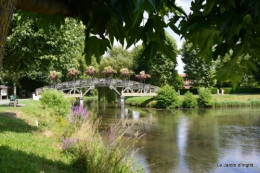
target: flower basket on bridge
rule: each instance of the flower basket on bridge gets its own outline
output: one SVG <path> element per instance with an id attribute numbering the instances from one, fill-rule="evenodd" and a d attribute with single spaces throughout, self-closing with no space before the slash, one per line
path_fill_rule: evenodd
<path id="1" fill-rule="evenodd" d="M 151 75 L 145 73 L 145 71 L 142 71 L 139 73 L 140 74 L 135 76 L 140 82 L 144 81 L 144 83 L 147 78 L 151 78 Z"/>
<path id="2" fill-rule="evenodd" d="M 59 78 L 61 78 L 62 74 L 60 72 L 54 71 L 50 71 L 49 77 L 51 81 L 52 80 L 55 86 L 56 89 L 56 84 Z"/>
<path id="3" fill-rule="evenodd" d="M 124 79 L 129 78 L 130 75 L 133 74 L 132 72 L 127 69 L 129 68 L 124 68 L 120 69 L 120 71 L 121 75 Z"/>
<path id="4" fill-rule="evenodd" d="M 105 77 L 110 78 L 114 75 L 112 74 L 116 74 L 118 72 L 115 70 L 110 66 L 106 67 L 105 67 L 102 73 Z"/>
<path id="5" fill-rule="evenodd" d="M 93 66 L 89 66 L 88 68 L 87 66 L 86 75 L 93 77 L 96 72 L 95 68 Z"/>
<path id="6" fill-rule="evenodd" d="M 79 73 L 79 71 L 78 70 L 74 68 L 70 68 L 69 70 L 68 68 L 68 76 L 74 79 L 76 78 L 76 77 Z"/>

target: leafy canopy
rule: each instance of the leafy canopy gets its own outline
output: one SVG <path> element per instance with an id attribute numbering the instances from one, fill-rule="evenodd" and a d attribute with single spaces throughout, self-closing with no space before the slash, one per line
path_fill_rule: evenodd
<path id="1" fill-rule="evenodd" d="M 39 8 L 35 8 L 30 4 L 35 0 L 27 0 L 25 4 L 23 0 L 17 0 L 17 8 L 50 15 L 59 14 L 55 16 L 42 16 L 37 23 L 45 28 L 50 24 L 59 27 L 65 22 L 64 17 L 71 16 L 79 19 L 85 26 L 85 48 L 84 53 L 87 61 L 89 64 L 93 54 L 99 63 L 100 56 L 104 54 L 107 49 L 111 48 L 115 41 L 125 44 L 127 48 L 141 40 L 145 49 L 142 54 L 149 61 L 153 58 L 157 51 L 162 52 L 169 57 L 174 57 L 174 52 L 172 48 L 164 42 L 165 38 L 164 28 L 169 27 L 176 33 L 181 35 L 195 46 L 199 48 L 199 52 L 198 56 L 204 58 L 209 62 L 223 56 L 232 49 L 233 53 L 231 59 L 221 70 L 221 74 L 232 73 L 233 82 L 240 81 L 242 74 L 248 73 L 249 69 L 257 70 L 254 61 L 259 61 L 258 55 L 260 54 L 260 31 L 260 0 L 194 0 L 191 3 L 191 12 L 188 16 L 175 4 L 176 0 L 90 0 L 86 1 L 80 0 L 65 0 L 55 1 L 49 0 L 37 1 L 37 4 L 43 4 Z M 35 14 L 22 12 L 22 19 L 35 16 Z M 237 64 L 245 67 L 233 72 Z M 5 1 L 1 0 L 0 7 L 2 7 Z M 42 9 L 41 8 L 51 7 L 51 10 Z M 179 27 L 175 27 L 178 21 L 180 21 Z M 55 14 L 55 6 L 57 10 Z"/>
<path id="2" fill-rule="evenodd" d="M 70 15 L 77 18 L 82 21 L 86 28 L 85 31 L 85 48 L 84 53 L 88 64 L 92 63 L 90 58 L 94 55 L 100 63 L 100 58 L 106 51 L 112 47 L 115 41 L 119 42 L 124 46 L 126 42 L 126 48 L 127 48 L 141 40 L 143 41 L 143 45 L 145 49 L 142 56 L 148 57 L 148 60 L 153 58 L 157 51 L 163 52 L 165 54 L 169 57 L 175 57 L 174 48 L 164 43 L 166 39 L 164 29 L 177 21 L 169 20 L 165 20 L 164 17 L 170 14 L 177 17 L 185 14 L 180 8 L 175 5 L 175 0 L 166 0 L 162 1 L 154 0 L 93 0 L 86 1 L 78 0 L 62 0 L 68 7 L 70 11 Z M 47 16 L 41 16 L 38 20 L 38 25 L 40 25 L 44 28 L 50 24 L 59 27 L 64 23 L 64 18 L 60 15 L 56 15 L 55 17 Z M 21 15 L 22 18 L 32 17 L 36 15 L 30 12 L 22 12 Z"/>
<path id="3" fill-rule="evenodd" d="M 196 47 L 198 47 L 200 51 L 198 56 L 205 58 L 205 60 L 209 62 L 218 58 L 224 58 L 227 53 L 232 49 L 233 53 L 230 57 L 231 59 L 220 70 L 219 75 L 221 78 L 225 78 L 226 74 L 232 74 L 231 78 L 234 85 L 241 80 L 241 76 L 245 73 L 248 73 L 250 69 L 256 70 L 254 61 L 259 61 L 260 47 L 260 6 L 260 0 L 212 0 L 208 1 L 202 0 L 195 0 L 191 2 L 191 13 L 185 19 L 180 22 L 179 28 L 182 32 L 183 36 Z M 238 65 L 240 69 L 237 69 Z"/>

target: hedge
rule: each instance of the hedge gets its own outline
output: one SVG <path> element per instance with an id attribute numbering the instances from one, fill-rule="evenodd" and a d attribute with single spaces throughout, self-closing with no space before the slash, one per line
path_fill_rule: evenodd
<path id="1" fill-rule="evenodd" d="M 224 94 L 260 94 L 260 88 L 234 88 L 236 89 L 230 88 L 223 88 L 224 90 Z"/>
<path id="2" fill-rule="evenodd" d="M 198 89 L 197 88 L 193 88 L 191 89 L 179 89 L 179 93 L 180 95 L 184 95 L 185 93 L 189 91 L 191 93 L 194 95 L 197 95 L 198 93 Z"/>
<path id="3" fill-rule="evenodd" d="M 236 89 L 230 88 L 221 88 L 224 89 L 224 94 L 260 94 L 260 88 L 234 88 Z M 197 88 L 194 88 L 190 89 L 179 89 L 179 91 L 180 95 L 184 95 L 186 92 L 190 91 L 193 95 L 197 95 L 198 94 L 198 90 Z M 218 88 L 211 88 L 211 94 L 217 94 L 217 92 Z"/>

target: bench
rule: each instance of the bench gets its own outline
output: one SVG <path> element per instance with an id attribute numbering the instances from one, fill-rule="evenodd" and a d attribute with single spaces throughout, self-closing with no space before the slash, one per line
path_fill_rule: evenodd
<path id="1" fill-rule="evenodd" d="M 18 99 L 16 99 L 12 94 L 9 98 L 10 100 L 9 105 L 14 105 L 15 101 L 17 105 L 18 103 Z"/>

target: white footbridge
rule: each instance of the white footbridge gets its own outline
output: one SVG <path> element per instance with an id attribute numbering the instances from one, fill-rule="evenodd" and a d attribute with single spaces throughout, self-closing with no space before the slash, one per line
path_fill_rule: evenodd
<path id="1" fill-rule="evenodd" d="M 96 88 L 101 87 L 108 87 L 116 92 L 119 98 L 123 98 L 126 96 L 156 96 L 158 91 L 159 87 L 152 85 L 130 80 L 113 79 L 103 78 L 92 78 L 90 79 L 81 80 L 69 81 L 60 83 L 39 88 L 36 89 L 36 95 L 40 95 L 44 90 L 52 89 L 56 89 L 60 91 L 62 91 L 69 97 L 81 97 L 85 96 L 88 92 Z"/>

